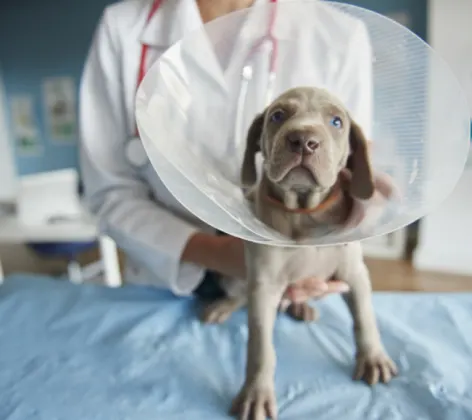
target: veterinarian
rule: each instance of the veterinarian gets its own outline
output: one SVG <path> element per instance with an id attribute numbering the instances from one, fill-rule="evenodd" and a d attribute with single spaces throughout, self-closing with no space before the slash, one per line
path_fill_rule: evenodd
<path id="1" fill-rule="evenodd" d="M 149 163 L 136 131 L 134 112 L 134 101 L 136 90 L 146 71 L 168 47 L 190 31 L 213 19 L 239 9 L 272 0 L 129 0 L 112 4 L 106 8 L 97 27 L 84 69 L 80 93 L 81 167 L 86 197 L 93 213 L 98 216 L 101 232 L 108 234 L 126 254 L 127 260 L 125 278 L 127 282 L 167 288 L 177 295 L 215 293 L 213 281 L 215 273 L 244 277 L 243 245 L 240 239 L 229 236 L 216 235 L 213 229 L 203 224 L 181 206 L 166 189 Z M 298 283 L 286 292 L 286 298 L 299 301 L 347 290 L 345 283 L 334 281 L 328 284 L 312 279 L 301 279 Z M 354 96 L 363 91 L 370 93 L 372 81 L 368 72 L 353 76 L 349 88 Z M 355 61 L 364 56 L 357 51 L 344 51 Z M 368 70 L 371 62 L 369 57 L 364 65 Z M 366 40 L 365 50 L 370 53 L 370 46 Z M 369 109 L 370 102 L 361 104 Z M 386 186 L 381 183 L 380 190 Z"/>

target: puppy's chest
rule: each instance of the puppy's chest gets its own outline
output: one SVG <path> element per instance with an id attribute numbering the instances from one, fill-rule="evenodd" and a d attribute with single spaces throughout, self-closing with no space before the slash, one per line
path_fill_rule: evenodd
<path id="1" fill-rule="evenodd" d="M 332 247 L 310 247 L 294 249 L 280 249 L 276 251 L 278 255 L 273 256 L 281 263 L 279 274 L 283 281 L 290 283 L 304 278 L 315 277 L 321 280 L 328 280 L 335 275 L 341 265 L 345 263 L 345 255 L 346 251 L 345 246 L 334 246 Z"/>

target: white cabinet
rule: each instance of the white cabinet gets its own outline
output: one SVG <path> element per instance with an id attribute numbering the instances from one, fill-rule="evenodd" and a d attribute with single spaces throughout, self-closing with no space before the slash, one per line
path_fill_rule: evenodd
<path id="1" fill-rule="evenodd" d="M 407 230 L 404 228 L 389 234 L 375 237 L 362 241 L 363 250 L 366 257 L 384 259 L 402 259 L 404 255 L 405 251 L 407 235 Z"/>
<path id="2" fill-rule="evenodd" d="M 419 269 L 456 273 L 461 274 L 472 275 L 472 160 L 470 152 L 468 166 L 455 190 L 440 207 L 424 218 L 420 228 L 419 244 L 414 256 L 414 265 Z M 451 67 L 468 95 L 470 105 L 472 106 L 472 33 L 470 29 L 472 12 L 472 0 L 430 0 L 429 5 L 429 35 L 431 45 Z"/>

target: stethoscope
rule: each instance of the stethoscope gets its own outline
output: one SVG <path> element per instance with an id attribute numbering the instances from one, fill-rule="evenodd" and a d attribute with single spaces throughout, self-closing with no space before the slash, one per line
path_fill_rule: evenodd
<path id="1" fill-rule="evenodd" d="M 125 148 L 126 159 L 130 165 L 137 169 L 143 169 L 148 165 L 149 161 L 145 150 L 140 138 L 136 121 L 135 120 L 134 135 L 129 138 Z M 144 78 L 146 71 L 146 64 L 149 45 L 142 43 L 136 86 L 136 92 Z M 162 4 L 163 0 L 154 0 L 154 1 L 150 9 L 146 21 L 147 25 Z"/>
<path id="2" fill-rule="evenodd" d="M 247 97 L 248 87 L 253 77 L 253 62 L 257 52 L 267 44 L 269 48 L 269 62 L 267 88 L 265 102 L 265 106 L 269 105 L 273 97 L 276 75 L 276 69 L 278 48 L 278 44 L 273 32 L 276 14 L 276 6 L 277 0 L 269 0 L 273 5 L 271 9 L 271 14 L 269 18 L 268 30 L 266 36 L 257 42 L 249 51 L 245 59 L 245 63 L 242 70 L 240 88 L 237 99 L 236 117 L 234 131 L 235 141 L 239 142 L 243 140 L 244 136 L 242 132 L 244 113 L 244 109 Z"/>
<path id="3" fill-rule="evenodd" d="M 277 41 L 273 33 L 273 29 L 276 15 L 276 6 L 277 0 L 268 0 L 273 4 L 269 20 L 267 35 L 256 43 L 250 50 L 244 61 L 245 62 L 241 74 L 241 82 L 237 102 L 234 134 L 236 142 L 243 138 L 241 131 L 245 104 L 247 97 L 248 87 L 253 77 L 253 62 L 257 52 L 267 44 L 269 47 L 269 64 L 268 81 L 265 102 L 267 106 L 273 98 L 276 75 L 277 47 Z M 134 136 L 130 138 L 126 147 L 126 156 L 129 163 L 134 167 L 138 169 L 143 169 L 149 162 L 144 148 L 140 139 L 137 126 L 135 121 L 135 129 Z M 142 44 L 139 68 L 136 87 L 136 91 L 144 78 L 146 71 L 146 61 L 149 46 L 146 44 Z M 163 0 L 154 0 L 147 17 L 146 23 L 148 23 L 162 4 Z"/>

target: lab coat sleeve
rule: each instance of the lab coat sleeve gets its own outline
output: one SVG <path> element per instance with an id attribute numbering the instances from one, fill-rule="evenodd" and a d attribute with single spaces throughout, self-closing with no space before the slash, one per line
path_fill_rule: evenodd
<path id="1" fill-rule="evenodd" d="M 347 105 L 353 119 L 361 126 L 367 139 L 372 141 L 373 121 L 373 56 L 371 43 L 367 29 L 363 22 L 358 21 L 348 45 L 345 65 L 343 67 L 341 78 L 341 89 Z"/>
<path id="2" fill-rule="evenodd" d="M 93 214 L 98 217 L 100 231 L 114 239 L 119 247 L 138 264 L 142 264 L 154 276 L 148 280 L 149 284 L 171 289 L 174 293 L 183 295 L 191 293 L 203 277 L 204 268 L 195 265 L 180 262 L 181 253 L 191 235 L 195 233 L 197 228 L 175 216 L 151 199 L 150 189 L 126 160 L 124 150 L 127 134 L 127 118 L 124 104 L 120 57 L 120 46 L 114 33 L 113 20 L 109 18 L 106 10 L 99 24 L 84 68 L 80 91 L 80 113 L 81 141 L 80 160 L 86 200 Z M 180 279 L 191 279 L 184 284 Z"/>

